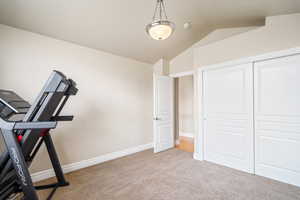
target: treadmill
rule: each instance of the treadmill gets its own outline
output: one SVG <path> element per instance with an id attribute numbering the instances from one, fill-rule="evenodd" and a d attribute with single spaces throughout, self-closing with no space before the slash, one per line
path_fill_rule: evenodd
<path id="1" fill-rule="evenodd" d="M 50 77 L 44 86 L 42 90 L 32 105 L 31 105 L 14 92 L 6 90 L 0 90 L 0 137 L 2 137 L 6 148 L 0 154 L 0 200 L 13 199 L 17 196 L 23 200 L 39 200 L 36 191 L 46 189 L 52 189 L 47 199 L 51 200 L 58 187 L 68 186 L 69 184 L 65 179 L 53 142 L 50 133 L 50 129 L 55 129 L 59 121 L 72 121 L 74 116 L 60 116 L 61 111 L 67 102 L 70 96 L 77 94 L 76 83 L 71 79 L 67 79 L 65 75 L 58 71 L 53 71 Z M 45 144 L 58 182 L 48 185 L 34 186 L 29 172 L 29 168 L 38 151 L 43 143 Z"/>

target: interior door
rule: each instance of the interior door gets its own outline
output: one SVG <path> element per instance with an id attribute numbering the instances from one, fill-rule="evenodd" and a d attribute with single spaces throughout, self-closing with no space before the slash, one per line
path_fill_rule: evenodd
<path id="1" fill-rule="evenodd" d="M 154 151 L 155 153 L 163 151 L 174 147 L 174 89 L 174 82 L 173 78 L 165 76 L 154 75 L 154 116 L 153 120 L 154 132 Z"/>
<path id="2" fill-rule="evenodd" d="M 205 160 L 248 172 L 253 174 L 254 170 L 254 155 L 253 140 L 254 136 L 253 129 L 253 69 L 252 64 L 242 64 L 244 65 L 206 70 L 203 73 L 203 110 L 204 152 L 204 158 Z"/>
<path id="3" fill-rule="evenodd" d="M 300 55 L 293 55 L 295 56 L 284 57 L 255 63 L 254 67 L 255 81 L 255 169 L 255 173 L 264 176 L 292 184 L 300 186 L 300 161 L 299 157 L 300 153 Z"/>

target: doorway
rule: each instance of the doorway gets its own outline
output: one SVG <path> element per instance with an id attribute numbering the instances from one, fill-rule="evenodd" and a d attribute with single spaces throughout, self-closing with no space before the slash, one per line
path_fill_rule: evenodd
<path id="1" fill-rule="evenodd" d="M 181 150 L 193 153 L 194 159 L 200 159 L 200 156 L 198 155 L 196 150 L 198 145 L 196 137 L 197 123 L 197 112 L 194 111 L 197 109 L 197 80 L 198 80 L 196 71 L 189 71 L 182 73 L 172 74 L 168 76 L 162 75 L 154 74 L 153 79 L 154 98 L 153 115 L 153 129 L 154 153 L 156 153 L 170 149 L 175 147 Z"/>
<path id="2" fill-rule="evenodd" d="M 175 134 L 176 148 L 183 151 L 190 152 L 194 153 L 194 132 L 195 134 L 194 125 L 194 84 L 193 75 L 188 75 L 175 78 Z"/>

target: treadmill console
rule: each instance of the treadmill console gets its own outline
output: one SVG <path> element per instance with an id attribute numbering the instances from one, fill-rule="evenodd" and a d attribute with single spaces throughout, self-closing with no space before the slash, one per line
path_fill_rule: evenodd
<path id="1" fill-rule="evenodd" d="M 31 105 L 30 104 L 15 93 L 12 91 L 4 90 L 0 90 L 0 117 L 7 119 L 13 115 L 14 114 L 26 114 Z"/>

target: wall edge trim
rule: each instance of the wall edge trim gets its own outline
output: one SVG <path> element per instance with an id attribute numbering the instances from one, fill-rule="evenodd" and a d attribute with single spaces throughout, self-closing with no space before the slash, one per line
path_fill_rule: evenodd
<path id="1" fill-rule="evenodd" d="M 149 143 L 147 144 L 140 145 L 133 147 L 129 148 L 119 151 L 106 154 L 89 159 L 61 166 L 65 174 L 71 172 L 85 168 L 99 164 L 119 158 L 126 156 L 146 150 L 153 148 L 153 143 Z M 52 169 L 48 169 L 42 171 L 31 174 L 31 175 L 33 182 L 36 182 L 44 180 L 55 176 L 54 170 Z"/>

